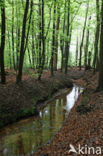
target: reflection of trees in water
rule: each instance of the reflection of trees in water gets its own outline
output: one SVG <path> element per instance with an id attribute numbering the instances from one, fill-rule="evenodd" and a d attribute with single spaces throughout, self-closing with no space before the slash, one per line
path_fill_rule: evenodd
<path id="1" fill-rule="evenodd" d="M 61 126 L 61 123 L 64 121 L 65 117 L 66 110 L 63 108 L 65 107 L 67 102 L 66 95 L 67 94 L 63 94 L 63 95 L 58 97 L 58 102 L 56 106 L 56 118 L 58 121 L 59 125 L 57 126 Z"/>
<path id="2" fill-rule="evenodd" d="M 65 97 L 68 95 L 64 95 L 62 98 L 63 104 L 63 108 L 66 106 L 67 102 L 67 98 Z M 66 120 L 65 119 L 65 115 L 66 111 L 64 108 L 63 111 L 62 115 L 63 113 L 63 117 L 62 121 Z"/>
<path id="3" fill-rule="evenodd" d="M 19 156 L 21 155 L 25 156 L 24 147 L 22 136 L 21 133 L 18 137 L 17 144 L 18 149 L 17 154 L 18 152 Z"/>
<path id="4" fill-rule="evenodd" d="M 55 121 L 55 110 L 54 101 L 53 104 L 50 104 L 50 127 L 54 127 L 53 126 L 53 125 Z M 51 132 L 52 132 L 52 128 L 51 128 Z"/>
<path id="5" fill-rule="evenodd" d="M 38 127 L 35 133 L 34 141 L 35 145 L 33 146 L 37 147 L 43 143 L 43 134 L 42 136 L 43 132 L 43 121 L 42 123 L 43 117 L 43 112 L 42 115 L 42 119 L 41 121 L 39 116 L 39 120 L 36 122 L 39 122 L 39 129 Z M 41 110 L 41 112 L 42 112 L 42 111 Z M 35 129 L 34 128 L 34 130 L 35 130 Z"/>
<path id="6" fill-rule="evenodd" d="M 62 126 L 62 122 L 64 121 L 67 114 L 65 113 L 68 113 L 65 108 L 67 108 L 64 106 L 67 106 L 67 97 L 68 93 L 66 91 L 66 93 L 61 95 L 57 97 L 51 102 L 48 105 L 45 109 L 41 110 L 41 113 L 42 115 L 38 117 L 38 119 L 34 121 L 35 122 L 31 124 L 27 127 L 25 128 L 28 128 L 27 131 L 26 131 L 18 136 L 17 141 L 12 147 L 10 145 L 8 148 L 9 152 L 8 150 L 9 155 L 5 155 L 5 156 L 9 156 L 13 155 L 9 153 L 15 153 L 15 155 L 24 156 L 26 155 L 24 154 L 28 154 L 35 150 L 38 146 L 44 143 L 55 134 L 56 131 Z M 76 101 L 77 97 L 81 90 L 80 88 L 75 86 L 73 92 L 72 96 L 73 96 Z M 2 149 L 0 152 L 0 156 L 4 156 Z M 3 148 L 1 147 L 0 147 L 1 149 Z"/>
<path id="7" fill-rule="evenodd" d="M 40 122 L 40 129 L 38 130 L 39 136 L 39 141 L 38 139 L 39 143 L 38 145 L 42 144 L 43 142 L 43 135 L 42 137 L 43 129 L 43 124 L 44 123 Z"/>

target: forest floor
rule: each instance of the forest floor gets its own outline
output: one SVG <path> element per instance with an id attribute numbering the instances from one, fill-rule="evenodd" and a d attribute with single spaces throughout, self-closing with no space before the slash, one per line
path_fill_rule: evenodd
<path id="1" fill-rule="evenodd" d="M 75 148 L 77 150 L 79 145 L 82 147 L 91 147 L 95 148 L 95 154 L 91 153 L 93 152 L 91 150 L 90 156 L 97 155 L 96 150 L 97 147 L 100 147 L 102 150 L 102 154 L 98 153 L 99 156 L 101 155 L 102 156 L 103 154 L 103 91 L 99 92 L 95 92 L 98 85 L 98 73 L 94 74 L 92 70 L 88 71 L 86 71 L 83 76 L 83 77 L 77 80 L 73 80 L 74 82 L 75 83 L 83 87 L 84 87 L 84 91 L 80 96 L 71 112 L 70 113 L 67 120 L 64 124 L 60 131 L 56 134 L 53 140 L 50 144 L 48 143 L 47 145 L 43 146 L 36 151 L 32 156 L 72 156 L 70 155 L 78 156 L 78 154 L 73 153 L 69 153 L 70 148 L 70 144 L 72 144 Z M 88 156 L 88 150 L 87 149 L 87 154 L 79 154 Z M 83 151 L 84 153 L 86 148 L 84 148 Z"/>
<path id="2" fill-rule="evenodd" d="M 46 71 L 44 71 L 41 81 L 37 81 L 37 74 L 33 72 L 35 71 L 33 70 L 28 70 L 24 71 L 22 83 L 20 85 L 16 85 L 16 74 L 15 72 L 11 70 L 7 70 L 7 76 L 6 74 L 7 84 L 5 85 L 0 84 L 0 128 L 3 127 L 3 126 L 16 121 L 22 118 L 38 114 L 37 107 L 43 104 L 44 102 L 45 101 L 51 98 L 54 93 L 61 89 L 65 88 L 69 88 L 73 86 L 73 83 L 71 79 L 78 79 L 83 76 L 84 72 L 83 69 L 80 73 L 79 70 L 70 68 L 67 75 L 64 74 L 59 71 L 55 72 L 55 76 L 54 77 L 50 77 L 50 72 Z"/>

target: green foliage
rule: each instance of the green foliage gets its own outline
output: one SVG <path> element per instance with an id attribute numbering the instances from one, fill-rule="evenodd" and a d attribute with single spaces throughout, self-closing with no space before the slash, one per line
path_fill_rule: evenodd
<path id="1" fill-rule="evenodd" d="M 6 28 L 6 37 L 5 58 L 5 65 L 8 67 L 12 66 L 12 68 L 14 63 L 13 58 L 13 54 L 14 56 L 15 64 L 17 64 L 17 52 L 19 57 L 20 53 L 19 55 L 20 46 L 20 42 L 18 42 L 18 32 L 16 31 L 20 30 L 20 39 L 21 41 L 22 27 L 22 21 L 24 13 L 25 3 L 25 1 L 21 2 L 20 0 L 13 1 L 13 4 L 11 0 L 5 0 L 6 8 L 6 23 L 7 27 Z M 39 26 L 41 18 L 39 15 L 39 1 L 37 0 L 35 2 L 36 5 L 33 5 L 33 12 L 31 21 L 30 25 L 29 38 L 28 36 L 29 41 L 27 47 L 25 56 L 24 61 L 24 66 L 27 67 L 32 67 L 30 66 L 37 68 L 38 64 L 39 54 L 39 46 L 38 48 L 39 40 L 40 28 Z M 72 39 L 70 49 L 70 55 L 68 64 L 72 67 L 72 63 L 75 62 L 75 58 L 76 36 L 80 36 L 81 35 L 81 31 L 84 23 L 85 12 L 84 10 L 86 5 L 86 1 L 73 1 L 71 0 L 70 5 L 70 30 L 72 26 Z M 53 5 L 54 1 L 52 0 L 46 0 L 45 3 L 45 29 L 44 27 L 45 34 L 45 36 L 48 31 L 48 35 L 46 36 L 45 43 L 46 47 L 45 54 L 46 57 L 45 67 L 48 68 L 50 64 L 51 53 L 52 47 L 52 39 L 53 27 L 52 29 L 53 21 Z M 68 7 L 67 8 L 67 4 L 65 8 L 65 1 L 63 0 L 56 1 L 56 7 L 60 6 L 60 26 L 59 31 L 56 31 L 56 35 L 58 32 L 58 48 L 59 50 L 61 45 L 60 40 L 61 39 L 65 41 L 69 41 L 69 37 L 66 35 L 67 23 L 66 18 L 67 14 L 65 15 L 67 11 Z M 94 1 L 90 2 L 90 6 L 88 18 L 91 14 L 92 18 L 89 28 L 91 32 L 90 37 L 90 46 L 92 45 L 93 41 L 94 32 L 95 28 L 94 24 L 96 19 L 95 16 L 95 0 Z M 12 26 L 13 26 L 14 46 L 14 50 L 13 52 L 12 37 Z M 26 31 L 26 37 L 29 24 L 29 20 L 28 19 L 27 24 Z M 63 32 L 64 18 L 65 16 L 65 32 Z M 60 58 L 61 53 L 60 49 L 58 52 L 58 58 Z M 59 68 L 61 65 L 61 59 L 58 59 Z M 4 6 L 3 0 L 0 3 L 1 6 Z M 28 18 L 29 19 L 30 11 L 30 7 L 29 6 L 29 11 Z M 33 52 L 34 54 L 34 67 L 33 64 Z M 30 53 L 30 59 L 28 53 L 28 52 L 28 48 Z M 57 10 L 56 13 L 56 21 L 58 16 L 57 15 Z M 12 21 L 13 15 L 14 17 L 14 21 Z M 9 33 L 9 40 L 8 37 L 8 31 Z M 14 16 L 13 13 L 13 8 L 14 10 Z M 11 66 L 10 63 L 10 58 L 11 60 Z M 34 43 L 34 48 L 33 45 L 33 41 Z M 50 21 L 50 25 L 49 27 L 49 23 Z M 31 59 L 31 63 L 30 65 L 30 61 Z M 37 78 L 37 75 L 33 75 L 36 76 Z M 68 2 L 67 0 L 66 3 Z"/>

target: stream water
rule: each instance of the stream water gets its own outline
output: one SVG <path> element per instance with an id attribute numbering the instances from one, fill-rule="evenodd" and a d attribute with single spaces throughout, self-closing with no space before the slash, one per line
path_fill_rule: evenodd
<path id="1" fill-rule="evenodd" d="M 62 126 L 70 111 L 74 105 L 78 98 L 78 97 L 83 90 L 84 89 L 75 85 L 74 86 L 71 91 L 68 91 L 64 93 L 59 96 L 55 97 L 52 101 L 48 103 L 46 107 L 40 111 L 38 116 L 36 117 L 31 117 L 27 119 L 17 122 L 8 126 L 7 126 L 1 130 L 0 131 L 0 156 L 29 156 L 33 153 L 34 153 L 37 148 L 42 145 L 45 144 L 52 139 L 55 134 L 57 133 Z"/>

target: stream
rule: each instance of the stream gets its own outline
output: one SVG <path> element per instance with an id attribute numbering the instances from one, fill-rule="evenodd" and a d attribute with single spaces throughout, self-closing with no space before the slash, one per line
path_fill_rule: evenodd
<path id="1" fill-rule="evenodd" d="M 70 111 L 74 105 L 78 98 L 81 93 L 82 93 L 83 90 L 84 89 L 75 85 L 74 86 L 70 92 L 70 89 L 68 90 L 64 93 L 56 97 L 50 102 L 48 103 L 46 107 L 41 110 L 40 111 L 38 116 L 34 117 L 30 117 L 27 119 L 20 120 L 20 121 L 13 124 L 7 126 L 0 130 L 0 156 L 29 156 L 34 153 L 37 148 L 45 144 L 53 139 L 54 135 L 59 131 L 67 117 Z"/>

